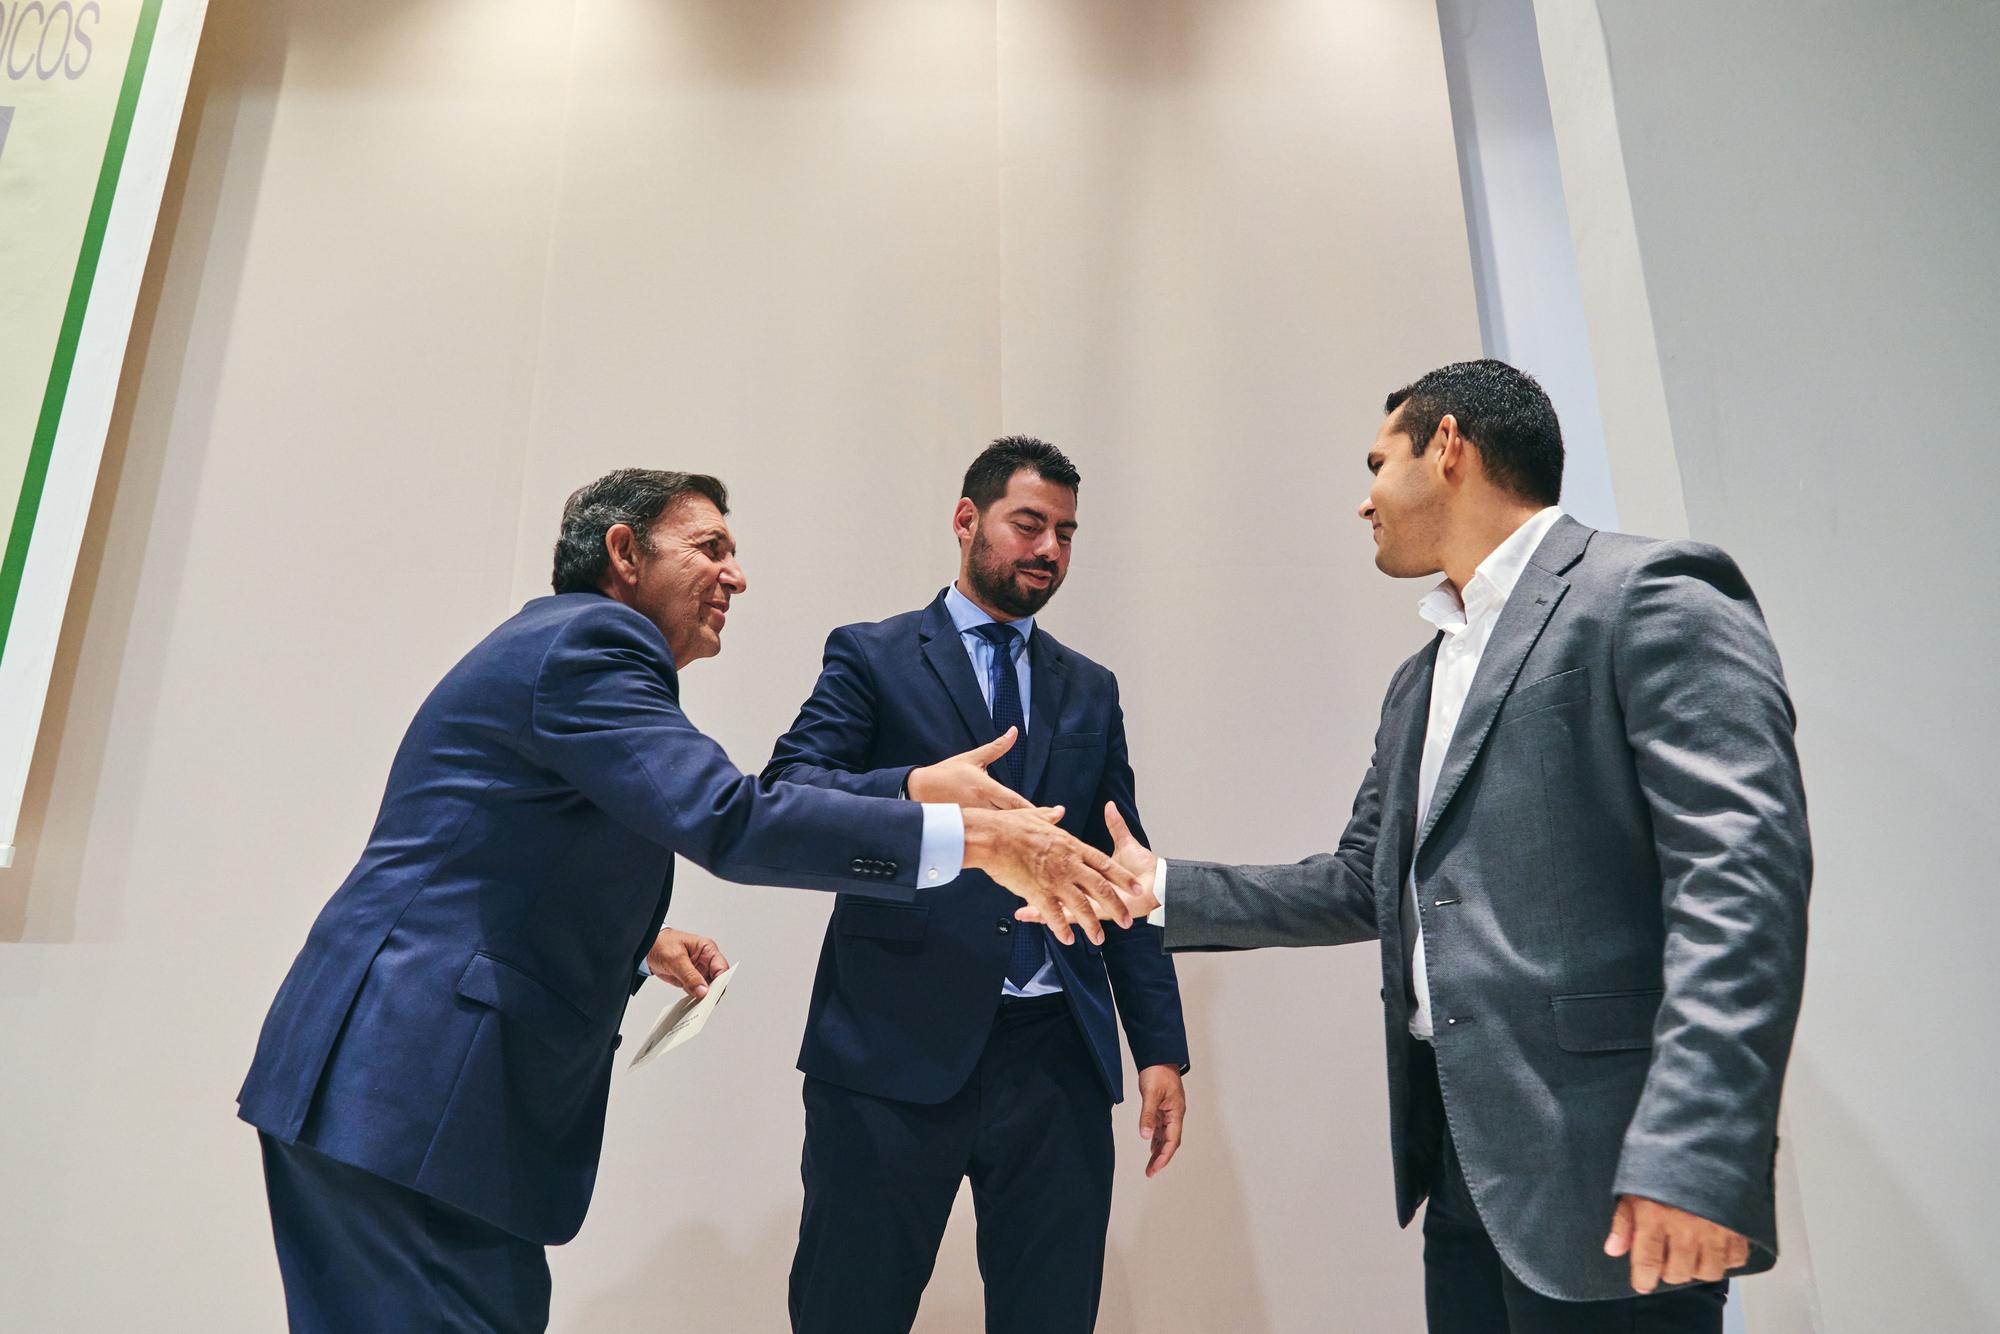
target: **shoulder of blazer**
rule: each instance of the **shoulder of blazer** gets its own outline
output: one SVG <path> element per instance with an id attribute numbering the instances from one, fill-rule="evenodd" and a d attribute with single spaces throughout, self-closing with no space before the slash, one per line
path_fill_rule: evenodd
<path id="1" fill-rule="evenodd" d="M 899 643 L 917 645 L 924 637 L 924 624 L 930 610 L 928 606 L 872 622 L 855 622 L 838 627 L 829 634 L 829 642 L 836 637 L 846 637 L 862 645 L 871 652 L 881 649 L 891 649 Z"/>
<path id="2" fill-rule="evenodd" d="M 1741 579 L 1737 565 L 1725 551 L 1712 545 L 1688 539 L 1668 539 L 1608 531 L 1592 531 L 1586 558 L 1566 575 L 1573 581 L 1588 581 L 1614 595 L 1623 589 L 1639 571 L 1691 574 L 1713 582 L 1718 576 L 1725 584 Z"/>
<path id="3" fill-rule="evenodd" d="M 568 594 L 548 599 L 564 605 L 549 608 L 553 621 L 547 628 L 548 639 L 536 674 L 539 681 L 555 662 L 578 656 L 590 657 L 615 648 L 639 653 L 663 673 L 670 687 L 678 692 L 677 666 L 661 629 L 642 613 L 614 599 L 592 594 Z"/>

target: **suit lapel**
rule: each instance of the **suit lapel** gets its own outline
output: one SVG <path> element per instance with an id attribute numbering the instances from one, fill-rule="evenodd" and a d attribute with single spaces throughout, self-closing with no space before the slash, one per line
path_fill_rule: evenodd
<path id="1" fill-rule="evenodd" d="M 1560 575 L 1579 559 L 1593 531 L 1564 515 L 1542 541 L 1504 605 L 1481 660 L 1450 743 L 1424 825 L 1418 832 L 1412 851 L 1414 856 L 1438 823 L 1481 752 L 1502 704 L 1511 692 L 1525 661 L 1570 585 Z M 1428 720 L 1428 691 L 1425 712 Z"/>
<path id="2" fill-rule="evenodd" d="M 1058 643 L 1038 628 L 1029 640 L 1029 656 L 1032 672 L 1030 688 L 1032 708 L 1027 731 L 1027 750 L 1023 795 L 1033 799 L 1046 768 L 1068 679 L 1067 656 Z"/>
<path id="3" fill-rule="evenodd" d="M 1376 866 L 1394 868 L 1395 876 L 1385 887 L 1397 895 L 1408 873 L 1415 832 L 1415 810 L 1420 768 L 1437 653 L 1444 636 L 1435 635 L 1409 685 L 1392 724 L 1389 752 L 1384 756 L 1384 772 L 1381 779 L 1382 812 Z"/>
<path id="4" fill-rule="evenodd" d="M 994 739 L 995 731 L 991 715 L 958 632 L 945 608 L 943 593 L 925 611 L 922 623 L 923 655 L 962 718 L 974 746 Z"/>

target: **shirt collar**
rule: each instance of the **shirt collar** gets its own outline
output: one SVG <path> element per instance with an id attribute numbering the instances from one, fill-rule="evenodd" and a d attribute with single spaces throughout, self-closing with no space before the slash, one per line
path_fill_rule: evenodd
<path id="1" fill-rule="evenodd" d="M 1559 506 L 1548 506 L 1529 518 L 1480 563 L 1462 596 L 1448 578 L 1428 592 L 1418 605 L 1419 616 L 1431 624 L 1453 635 L 1470 621 L 1496 612 L 1511 595 L 1531 557 L 1551 528 L 1565 515 Z"/>
<path id="2" fill-rule="evenodd" d="M 946 609 L 961 637 L 971 632 L 981 625 L 994 622 L 994 618 L 959 591 L 954 582 L 945 592 Z M 1024 643 L 1032 636 L 1036 617 L 1029 616 L 1005 624 L 1015 630 Z"/>

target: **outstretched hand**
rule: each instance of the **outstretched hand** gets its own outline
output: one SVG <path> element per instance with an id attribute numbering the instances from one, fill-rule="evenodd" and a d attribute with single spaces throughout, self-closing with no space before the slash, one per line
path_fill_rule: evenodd
<path id="1" fill-rule="evenodd" d="M 954 804 L 963 807 L 1007 810 L 1032 808 L 1032 803 L 991 776 L 988 767 L 1006 754 L 1018 740 L 1018 729 L 1011 727 L 992 742 L 934 764 L 913 769 L 906 780 L 906 790 L 910 799 L 920 802 Z"/>
<path id="2" fill-rule="evenodd" d="M 1154 893 L 1155 877 L 1158 858 L 1136 839 L 1114 802 L 1107 802 L 1105 809 L 1106 826 L 1113 840 L 1112 864 L 1126 875 L 1137 890 L 1121 890 L 1120 895 L 1131 918 L 1142 918 L 1159 907 L 1160 903 Z M 1032 923 L 1045 921 L 1033 904 L 1015 911 L 1016 920 Z"/>
<path id="3" fill-rule="evenodd" d="M 1140 887 L 1133 875 L 1101 852 L 1080 842 L 1059 827 L 1063 807 L 1000 811 L 971 808 L 964 809 L 965 865 L 981 870 L 1025 902 L 1033 916 L 1022 919 L 1045 923 L 1065 946 L 1073 943 L 1075 929 L 1081 929 L 1093 944 L 1103 942 L 1102 918 L 1127 928 Z"/>

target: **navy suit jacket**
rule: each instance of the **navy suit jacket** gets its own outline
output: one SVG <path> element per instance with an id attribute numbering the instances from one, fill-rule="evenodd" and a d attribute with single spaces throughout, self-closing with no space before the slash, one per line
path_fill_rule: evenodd
<path id="1" fill-rule="evenodd" d="M 810 1076 L 878 1097 L 930 1104 L 943 1102 L 963 1087 L 984 1048 L 1001 996 L 1014 928 L 1013 914 L 1019 901 L 981 873 L 968 871 L 946 886 L 920 889 L 908 903 L 840 896 L 825 937 L 798 1068 Z M 893 797 L 902 792 L 909 772 L 992 740 L 996 731 L 972 664 L 940 594 L 927 608 L 875 623 L 843 626 L 828 637 L 821 677 L 790 731 L 780 740 L 763 776 L 853 793 Z M 1064 828 L 1107 853 L 1111 847 L 1102 807 L 1113 800 L 1143 841 L 1116 682 L 1112 672 L 1066 648 L 1038 626 L 1028 641 L 1032 678 L 1024 794 L 1041 805 L 1065 805 Z M 1079 931 L 1069 948 L 1048 939 L 1063 989 L 1113 1101 L 1123 1099 L 1113 997 L 1137 1066 L 1187 1065 L 1187 1045 L 1176 975 L 1158 929 L 1140 922 L 1127 931 L 1108 926 L 1101 950 Z"/>
<path id="2" fill-rule="evenodd" d="M 667 913 L 676 852 L 728 880 L 907 897 L 913 892 L 923 822 L 920 806 L 750 780 L 681 712 L 675 666 L 660 631 L 638 611 L 593 593 L 534 599 L 463 658 L 422 704 L 396 755 L 379 815 L 362 859 L 322 911 L 275 999 L 239 1100 L 241 1116 L 262 1130 L 433 1196 L 530 1241 L 561 1244 L 579 1230 L 594 1184 L 617 1033 L 641 961 Z"/>

